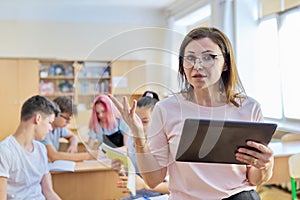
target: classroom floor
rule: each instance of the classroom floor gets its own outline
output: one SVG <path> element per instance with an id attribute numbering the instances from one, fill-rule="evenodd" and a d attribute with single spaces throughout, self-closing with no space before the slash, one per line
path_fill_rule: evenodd
<path id="1" fill-rule="evenodd" d="M 291 196 L 290 192 L 287 191 L 275 186 L 262 186 L 258 188 L 257 189 L 257 190 L 261 198 L 261 200 L 291 200 Z"/>

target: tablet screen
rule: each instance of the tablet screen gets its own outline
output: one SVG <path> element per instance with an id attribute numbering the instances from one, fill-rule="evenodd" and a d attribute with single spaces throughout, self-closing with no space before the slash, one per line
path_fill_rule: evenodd
<path id="1" fill-rule="evenodd" d="M 201 119 L 186 119 L 183 128 L 176 156 L 176 161 L 189 162 L 205 162 L 216 163 L 239 164 L 245 164 L 235 159 L 235 153 L 240 146 L 252 149 L 245 144 L 249 140 L 255 141 L 263 144 L 268 145 L 278 125 L 271 123 L 253 122 L 233 121 L 207 120 Z"/>

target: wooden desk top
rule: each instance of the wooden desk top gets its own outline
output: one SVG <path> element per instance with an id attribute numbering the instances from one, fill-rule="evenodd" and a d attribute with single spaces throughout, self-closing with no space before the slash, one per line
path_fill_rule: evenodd
<path id="1" fill-rule="evenodd" d="M 86 162 L 76 162 L 75 168 L 75 172 L 79 172 L 92 171 L 103 171 L 112 170 L 111 167 L 111 163 L 106 161 L 105 162 L 95 161 L 88 161 Z"/>
<path id="2" fill-rule="evenodd" d="M 273 150 L 275 158 L 276 157 L 285 156 L 289 156 L 298 153 L 300 153 L 300 141 L 287 142 L 277 141 L 275 142 L 270 142 L 268 146 Z"/>

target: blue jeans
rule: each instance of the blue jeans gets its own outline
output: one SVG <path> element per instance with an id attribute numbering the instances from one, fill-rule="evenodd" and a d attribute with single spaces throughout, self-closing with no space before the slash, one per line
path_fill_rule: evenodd
<path id="1" fill-rule="evenodd" d="M 136 192 L 136 196 L 132 196 L 125 198 L 120 199 L 123 200 L 131 200 L 139 198 L 144 196 L 144 195 L 148 197 L 153 197 L 163 195 L 160 193 L 147 190 L 137 190 Z"/>
<path id="2" fill-rule="evenodd" d="M 254 190 L 249 190 L 251 191 L 244 191 L 236 194 L 222 200 L 261 200 L 261 199 L 258 193 Z"/>

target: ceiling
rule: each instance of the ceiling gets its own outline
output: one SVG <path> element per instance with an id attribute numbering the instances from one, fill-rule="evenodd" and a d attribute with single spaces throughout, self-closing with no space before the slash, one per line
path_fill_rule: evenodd
<path id="1" fill-rule="evenodd" d="M 0 4 L 4 5 L 8 4 L 11 5 L 13 4 L 17 6 L 28 5 L 35 5 L 39 4 L 48 5 L 53 6 L 51 5 L 72 6 L 86 6 L 93 5 L 99 7 L 99 6 L 104 7 L 124 7 L 141 8 L 145 8 L 162 9 L 167 8 L 169 5 L 178 0 L 156 0 L 158 1 L 150 0 L 50 0 L 46 1 L 36 0 L 29 0 L 25 1 L 21 0 L 0 0 Z"/>

